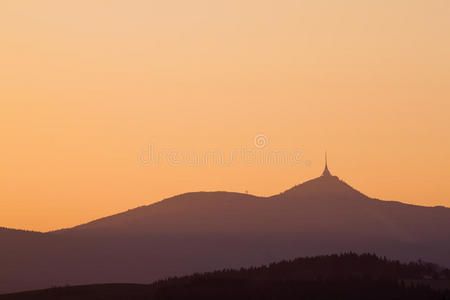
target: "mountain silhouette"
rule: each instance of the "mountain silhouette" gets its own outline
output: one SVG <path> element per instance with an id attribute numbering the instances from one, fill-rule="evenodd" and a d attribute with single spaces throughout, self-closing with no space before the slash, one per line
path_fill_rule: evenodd
<path id="1" fill-rule="evenodd" d="M 150 205 L 137 208 L 71 228 L 45 233 L 15 231 L 6 229 L 0 230 L 0 293 L 65 285 L 120 282 L 125 283 L 146 283 L 169 276 L 180 275 L 232 267 L 236 268 L 262 264 L 300 256 L 347 252 L 369 252 L 405 261 L 421 259 L 434 262 L 450 268 L 450 209 L 442 207 L 426 207 L 370 198 L 331 174 L 327 166 L 322 176 L 296 186 L 279 194 L 268 197 L 259 197 L 246 194 L 223 192 L 199 192 L 182 194 Z"/>
<path id="2" fill-rule="evenodd" d="M 61 300 L 82 299 L 86 300 L 153 299 L 266 299 L 314 299 L 318 300 L 341 299 L 362 299 L 429 300 L 433 299 L 440 300 L 450 299 L 450 269 L 441 269 L 436 265 L 420 262 L 411 262 L 406 264 L 369 254 L 346 253 L 341 255 L 333 255 L 299 258 L 288 261 L 283 261 L 262 266 L 236 270 L 223 270 L 157 281 L 151 284 L 104 284 L 60 287 L 5 295 L 0 295 L 0 300 L 25 300 L 30 299 Z"/>

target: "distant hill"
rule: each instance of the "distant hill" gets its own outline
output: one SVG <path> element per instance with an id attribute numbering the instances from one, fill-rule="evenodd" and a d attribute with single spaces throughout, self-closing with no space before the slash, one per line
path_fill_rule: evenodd
<path id="1" fill-rule="evenodd" d="M 359 192 L 335 176 L 327 175 L 306 182 L 284 192 L 270 197 L 258 197 L 246 194 L 222 192 L 203 192 L 182 194 L 147 206 L 137 208 L 72 228 L 41 234 L 7 230 L 0 231 L 0 293 L 55 286 L 118 282 L 129 283 L 147 283 L 164 277 L 216 270 L 226 268 L 236 268 L 263 264 L 299 256 L 315 255 L 353 251 L 358 253 L 369 252 L 406 261 L 424 259 L 450 268 L 450 209 L 442 207 L 426 207 L 373 199 Z"/>
<path id="2" fill-rule="evenodd" d="M 300 258 L 290 261 L 284 261 L 266 266 L 235 270 L 225 270 L 159 281 L 149 285 L 117 284 L 62 287 L 0 296 L 0 300 L 60 300 L 83 299 L 87 300 L 150 299 L 197 299 L 237 299 L 311 299 L 322 300 L 339 299 L 356 300 L 403 299 L 413 300 L 417 299 L 440 300 L 450 299 L 450 270 L 440 268 L 435 265 L 420 262 L 416 263 L 403 264 L 397 261 L 392 261 L 368 254 L 359 255 L 352 253 L 347 254 Z M 436 289 L 431 286 L 439 281 L 447 284 L 447 289 Z"/>
<path id="3" fill-rule="evenodd" d="M 442 207 L 427 207 L 404 204 L 399 202 L 385 201 L 369 198 L 334 176 L 317 178 L 294 187 L 280 194 L 269 197 L 258 197 L 246 194 L 222 192 L 203 192 L 182 194 L 148 206 L 141 207 L 55 233 L 80 233 L 97 234 L 125 232 L 141 233 L 157 235 L 178 234 L 239 233 L 274 234 L 293 233 L 312 233 L 319 235 L 329 232 L 336 232 L 340 235 L 388 236 L 398 241 L 411 242 L 427 240 L 435 237 L 450 236 L 450 232 L 445 232 L 446 227 L 450 224 L 450 209 Z"/>

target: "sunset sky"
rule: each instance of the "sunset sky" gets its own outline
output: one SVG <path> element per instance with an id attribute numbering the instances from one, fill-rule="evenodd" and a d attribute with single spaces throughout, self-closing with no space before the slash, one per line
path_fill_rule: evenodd
<path id="1" fill-rule="evenodd" d="M 430 206 L 450 204 L 450 0 L 346 0 L 268 1 L 264 0 L 190 1 L 175 0 L 145 1 L 124 0 L 34 1 L 1 0 L 0 9 L 0 226 L 46 231 L 75 225 L 186 192 L 205 190 L 225 190 L 265 196 L 277 193 L 319 175 L 323 168 L 324 150 L 328 150 L 330 171 L 370 197 Z M 243 151 L 263 156 L 275 152 L 295 159 L 277 163 L 255 160 L 230 159 L 232 153 Z M 186 158 L 192 154 L 200 156 L 206 153 L 225 156 L 229 163 L 199 163 Z M 253 143 L 258 134 L 267 143 L 259 148 Z M 150 152 L 161 155 L 160 163 L 149 160 Z"/>

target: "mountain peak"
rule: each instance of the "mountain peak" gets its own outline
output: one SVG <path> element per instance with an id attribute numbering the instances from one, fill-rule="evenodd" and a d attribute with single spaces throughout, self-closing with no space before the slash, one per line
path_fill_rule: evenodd
<path id="1" fill-rule="evenodd" d="M 370 198 L 361 193 L 336 176 L 331 174 L 328 167 L 327 158 L 327 152 L 325 152 L 325 162 L 324 169 L 320 177 L 310 180 L 295 186 L 273 197 L 291 198 L 298 199 L 308 199 L 316 201 L 320 200 L 320 202 L 327 201 L 343 200 L 358 199 L 368 199 Z"/>
<path id="2" fill-rule="evenodd" d="M 356 200 L 369 198 L 349 185 L 338 177 L 330 174 L 326 174 L 295 186 L 273 197 L 276 197 L 311 200 L 316 201 L 328 201 L 347 200 L 354 199 Z"/>

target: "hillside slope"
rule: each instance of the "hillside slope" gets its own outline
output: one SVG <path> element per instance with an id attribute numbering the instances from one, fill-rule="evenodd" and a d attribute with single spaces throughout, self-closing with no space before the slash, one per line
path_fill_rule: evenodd
<path id="1" fill-rule="evenodd" d="M 159 281 L 149 285 L 117 284 L 65 287 L 0 296 L 0 300 L 37 300 L 104 299 L 112 300 L 121 299 L 237 299 L 347 299 L 398 299 L 414 299 L 441 300 L 450 299 L 450 292 L 442 289 L 434 289 L 430 286 L 437 282 L 446 283 L 449 288 L 450 271 L 440 269 L 433 264 L 416 263 L 402 264 L 397 261 L 391 261 L 367 254 L 359 255 L 348 253 L 349 254 L 301 258 L 290 261 L 285 261 L 255 268 L 216 271 L 211 273 L 199 274 Z M 410 283 L 415 280 L 423 280 L 419 287 Z M 431 278 L 426 281 L 422 278 Z"/>
<path id="2" fill-rule="evenodd" d="M 210 192 L 188 193 L 72 228 L 43 234 L 33 234 L 27 239 L 24 234 L 17 240 L 0 233 L 0 242 L 5 246 L 0 248 L 0 292 L 42 288 L 59 285 L 120 282 L 127 283 L 147 283 L 160 278 L 225 268 L 257 265 L 298 256 L 337 253 L 348 251 L 371 252 L 406 261 L 421 259 L 435 262 L 444 266 L 450 266 L 450 209 L 439 207 L 424 207 L 373 199 L 359 192 L 334 176 L 322 176 L 299 185 L 280 194 L 269 197 L 258 197 L 245 194 L 222 192 Z"/>

